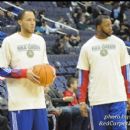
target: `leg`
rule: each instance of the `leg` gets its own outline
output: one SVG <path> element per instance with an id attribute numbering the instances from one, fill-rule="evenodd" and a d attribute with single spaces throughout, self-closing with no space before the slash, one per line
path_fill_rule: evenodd
<path id="1" fill-rule="evenodd" d="M 83 124 L 82 124 L 84 120 L 84 119 L 81 115 L 81 114 L 80 110 L 79 105 L 76 105 L 71 107 L 72 111 L 72 130 L 81 130 L 81 128 Z M 86 130 L 86 127 L 85 128 Z M 83 130 L 83 129 L 82 128 L 82 130 Z"/>
<path id="2" fill-rule="evenodd" d="M 48 123 L 47 113 L 46 109 L 38 109 L 34 110 L 35 112 L 34 116 L 33 129 L 31 130 L 49 130 Z"/>
<path id="3" fill-rule="evenodd" d="M 32 130 L 33 118 L 33 114 L 34 116 L 33 110 L 23 110 L 21 111 L 13 111 L 9 112 L 9 116 L 10 120 L 11 130 Z"/>
<path id="4" fill-rule="evenodd" d="M 126 102 L 118 102 L 116 103 L 112 103 L 111 107 L 110 116 L 112 128 L 112 130 L 127 130 L 126 120 L 127 110 L 127 106 Z"/>
<path id="5" fill-rule="evenodd" d="M 81 130 L 86 130 L 87 127 L 87 130 L 91 130 L 89 117 L 84 117 L 81 125 Z"/>
<path id="6" fill-rule="evenodd" d="M 108 115 L 109 111 L 109 104 L 104 104 L 106 105 L 98 105 L 91 107 L 90 106 L 89 112 L 90 110 L 89 114 L 90 112 L 90 117 L 91 129 L 94 130 L 109 130 L 109 128 L 107 127 L 109 127 L 107 123 L 108 121 L 106 117 Z"/>
<path id="7" fill-rule="evenodd" d="M 64 130 L 72 130 L 72 111 L 70 107 L 66 106 L 64 107 L 59 107 L 62 108 L 62 112 L 60 116 L 58 118 L 58 129 L 61 130 L 59 129 Z"/>
<path id="8" fill-rule="evenodd" d="M 48 114 L 48 120 L 49 130 L 56 130 L 57 120 L 55 115 L 53 114 Z"/>
<path id="9" fill-rule="evenodd" d="M 8 114 L 8 110 L 0 110 L 0 130 L 9 130 L 10 128 L 9 127 Z"/>

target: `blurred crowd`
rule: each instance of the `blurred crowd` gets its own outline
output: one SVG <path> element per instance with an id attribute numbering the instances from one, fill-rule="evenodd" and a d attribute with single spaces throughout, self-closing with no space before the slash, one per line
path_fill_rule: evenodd
<path id="1" fill-rule="evenodd" d="M 111 5 L 112 9 L 111 14 L 95 5 L 98 3 L 94 2 L 95 1 L 68 2 L 62 1 L 64 2 L 54 2 L 52 3 L 56 6 L 55 7 L 65 8 L 69 8 L 71 12 L 68 12 L 69 20 L 63 17 L 64 16 L 59 16 L 55 23 L 52 24 L 44 19 L 44 16 L 46 16 L 46 12 L 44 9 L 39 11 L 38 10 L 34 10 L 37 18 L 36 21 L 36 28 L 35 33 L 36 33 L 43 36 L 46 34 L 47 35 L 53 34 L 57 36 L 57 38 L 53 47 L 51 50 L 52 55 L 53 54 L 66 54 L 70 52 L 66 51 L 69 49 L 67 48 L 78 48 L 80 45 L 81 40 L 81 36 L 77 33 L 78 34 L 72 33 L 66 33 L 64 32 L 66 28 L 61 24 L 63 24 L 68 26 L 73 27 L 73 26 L 80 31 L 84 31 L 90 29 L 90 30 L 94 30 L 94 20 L 98 15 L 103 14 L 110 14 L 113 25 L 113 28 L 114 34 L 118 36 L 125 41 L 130 41 L 130 34 L 129 36 L 130 30 L 130 25 L 128 21 L 128 17 L 126 14 L 127 10 L 130 9 L 130 2 L 128 1 L 115 1 L 117 2 L 111 1 L 107 2 L 103 1 L 99 1 L 99 4 L 104 4 Z M 7 9 L 9 11 L 6 11 L 0 10 L 0 28 L 5 27 L 13 26 L 17 25 L 16 19 L 18 18 L 12 13 L 19 13 L 18 9 L 14 8 L 15 7 L 11 7 Z M 24 4 L 30 4 L 30 2 L 21 2 L 23 1 L 17 2 L 12 2 L 14 1 L 11 2 L 17 6 L 20 6 Z M 0 37 L 5 33 L 0 30 Z M 4 36 L 6 36 L 6 34 L 4 34 Z"/>

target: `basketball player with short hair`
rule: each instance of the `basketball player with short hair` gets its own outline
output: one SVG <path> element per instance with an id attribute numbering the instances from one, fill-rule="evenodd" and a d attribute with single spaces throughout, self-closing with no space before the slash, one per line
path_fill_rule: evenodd
<path id="1" fill-rule="evenodd" d="M 40 83 L 36 81 L 38 81 L 38 76 L 37 76 L 33 73 L 31 68 L 29 69 L 16 69 L 6 68 L 0 67 L 0 130 L 10 130 L 8 119 L 8 94 L 7 89 L 6 82 L 5 78 L 18 78 L 16 79 L 22 78 L 26 78 L 36 83 Z M 0 57 L 0 62 L 2 57 L 0 54 L 1 59 Z"/>
<path id="2" fill-rule="evenodd" d="M 129 56 L 125 45 L 123 41 L 119 38 L 113 35 L 112 34 L 112 25 L 110 17 L 105 15 L 100 15 L 95 19 L 96 25 L 96 34 L 83 45 L 81 49 L 77 67 L 79 70 L 79 86 L 78 90 L 81 111 L 84 116 L 88 116 L 87 115 L 86 101 L 89 101 L 90 105 L 90 114 L 91 124 L 92 130 L 109 130 L 109 126 L 110 127 L 114 130 L 127 130 L 126 120 L 127 104 L 127 98 L 129 99 L 130 97 L 130 93 L 128 93 L 128 88 L 126 78 L 126 65 L 130 63 Z M 128 104 L 130 104 L 130 99 L 129 101 L 128 99 Z M 127 95 L 126 93 L 127 90 Z"/>
<path id="3" fill-rule="evenodd" d="M 43 87 L 30 81 L 30 80 L 21 78 L 23 79 L 16 80 L 18 79 L 7 79 L 7 83 L 9 103 L 8 104 L 10 116 L 11 130 L 48 130 L 48 124 L 46 107 Z M 5 38 L 2 45 L 3 53 L 5 57 L 5 65 L 2 67 L 7 67 L 9 66 L 14 69 L 30 68 L 35 65 L 38 64 L 48 64 L 48 61 L 46 51 L 46 47 L 45 40 L 40 36 L 34 33 L 36 22 L 35 15 L 33 11 L 25 10 L 19 14 L 18 19 L 18 23 L 20 26 L 20 31 L 13 34 Z"/>
<path id="4" fill-rule="evenodd" d="M 30 80 L 34 82 L 39 83 L 39 77 L 35 75 L 32 71 L 32 68 L 26 69 L 16 69 L 6 68 L 0 67 L 0 129 L 3 130 L 10 130 L 8 118 L 8 94 L 7 89 L 6 82 L 5 78 L 18 78 L 16 79 L 23 78 L 28 78 Z M 4 61 L 1 50 L 1 47 L 0 50 L 0 63 L 1 67 Z"/>

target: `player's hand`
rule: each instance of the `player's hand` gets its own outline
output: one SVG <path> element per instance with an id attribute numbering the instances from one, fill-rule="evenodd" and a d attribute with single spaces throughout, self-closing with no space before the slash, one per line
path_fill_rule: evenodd
<path id="1" fill-rule="evenodd" d="M 87 106 L 85 102 L 83 102 L 79 104 L 80 106 L 80 108 L 81 116 L 85 117 L 89 117 L 88 116 Z"/>
<path id="2" fill-rule="evenodd" d="M 41 78 L 35 74 L 34 74 L 32 70 L 34 69 L 31 68 L 29 69 L 27 69 L 27 79 L 28 79 L 34 83 L 39 84 L 40 84 L 39 78 Z"/>
<path id="3" fill-rule="evenodd" d="M 74 98 L 73 96 L 67 96 L 62 99 L 66 102 L 71 102 L 75 99 Z"/>
<path id="4" fill-rule="evenodd" d="M 127 103 L 128 105 L 127 109 L 130 110 L 130 99 L 129 97 Z"/>

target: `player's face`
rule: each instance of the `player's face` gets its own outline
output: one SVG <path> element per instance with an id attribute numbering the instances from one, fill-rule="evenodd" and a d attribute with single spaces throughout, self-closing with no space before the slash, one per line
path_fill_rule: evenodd
<path id="1" fill-rule="evenodd" d="M 27 33 L 33 33 L 35 29 L 36 21 L 35 23 L 36 19 L 35 21 L 35 16 L 33 12 L 29 11 L 25 12 L 21 20 L 19 20 L 19 23 L 21 27 L 21 31 L 22 30 Z"/>
<path id="2" fill-rule="evenodd" d="M 100 32 L 101 30 L 102 34 L 106 34 L 106 36 L 111 36 L 113 32 L 112 27 L 112 23 L 110 19 L 103 19 L 103 20 L 100 26 Z"/>

